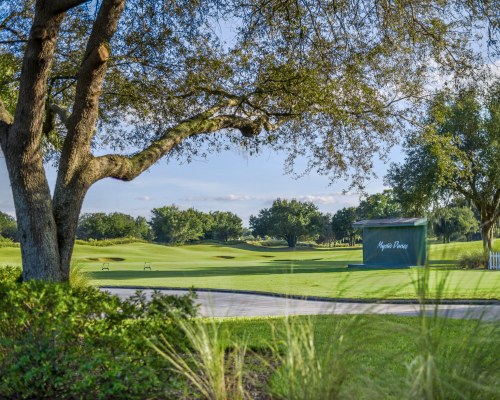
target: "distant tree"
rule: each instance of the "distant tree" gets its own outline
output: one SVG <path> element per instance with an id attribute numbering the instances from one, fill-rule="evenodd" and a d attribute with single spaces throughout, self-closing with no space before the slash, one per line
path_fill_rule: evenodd
<path id="1" fill-rule="evenodd" d="M 243 232 L 242 221 L 240 217 L 233 213 L 229 212 L 216 211 L 210 213 L 212 220 L 211 227 L 208 227 L 206 234 L 207 238 L 226 241 L 230 239 L 236 239 L 241 236 Z"/>
<path id="2" fill-rule="evenodd" d="M 318 238 L 316 239 L 316 243 L 321 244 L 328 244 L 329 247 L 334 243 L 336 239 L 336 235 L 332 225 L 332 214 L 328 213 L 321 216 L 321 225 Z"/>
<path id="3" fill-rule="evenodd" d="M 321 214 L 312 202 L 301 202 L 294 199 L 290 200 L 291 201 L 278 199 L 273 202 L 271 208 L 261 210 L 258 216 L 250 216 L 250 226 L 253 230 L 255 235 L 262 236 L 268 235 L 286 240 L 289 247 L 295 247 L 299 239 L 313 238 L 319 233 L 321 225 Z"/>
<path id="4" fill-rule="evenodd" d="M 14 218 L 7 214 L 0 211 L 0 236 L 6 238 L 16 241 L 18 240 L 18 235 L 17 224 Z"/>
<path id="5" fill-rule="evenodd" d="M 86 240 L 90 239 L 94 239 L 98 240 L 127 237 L 133 237 L 150 240 L 151 236 L 150 229 L 144 217 L 135 218 L 129 215 L 121 213 L 88 213 L 82 215 L 80 219 L 77 231 L 77 238 Z"/>
<path id="6" fill-rule="evenodd" d="M 107 232 L 106 213 L 83 213 L 79 220 L 76 238 L 84 240 L 93 239 L 100 240 L 106 238 Z"/>
<path id="7" fill-rule="evenodd" d="M 357 211 L 357 207 L 350 207 L 339 210 L 333 215 L 332 220 L 332 227 L 337 239 L 341 241 L 347 241 L 350 247 L 355 245 L 356 241 L 359 237 L 359 231 L 352 227 L 353 223 L 358 220 Z"/>
<path id="8" fill-rule="evenodd" d="M 205 232 L 205 227 L 208 219 L 206 214 L 191 208 L 187 210 L 181 210 L 175 205 L 152 209 L 152 217 L 150 223 L 156 241 L 166 243 L 177 244 L 181 244 L 202 238 Z"/>
<path id="9" fill-rule="evenodd" d="M 136 233 L 136 223 L 135 218 L 129 215 L 121 213 L 115 212 L 117 213 L 112 213 L 106 216 L 107 228 L 108 235 L 109 238 L 130 237 L 134 237 Z"/>
<path id="10" fill-rule="evenodd" d="M 392 190 L 384 190 L 383 193 L 379 193 L 370 195 L 365 199 L 361 201 L 357 209 L 357 217 L 360 219 L 377 219 L 401 217 L 404 214 L 400 204 L 395 197 Z"/>
<path id="11" fill-rule="evenodd" d="M 150 226 L 145 218 L 141 216 L 140 216 L 135 219 L 135 224 L 134 237 L 141 238 L 145 240 L 149 241 L 153 240 L 153 233 Z"/>
<path id="12" fill-rule="evenodd" d="M 473 211 L 467 207 L 448 206 L 438 209 L 434 214 L 433 218 L 435 234 L 441 239 L 443 243 L 448 243 L 452 240 L 455 240 L 463 236 L 467 238 L 471 234 L 477 232 L 479 228 L 479 223 L 476 218 Z"/>
<path id="13" fill-rule="evenodd" d="M 254 240 L 255 238 L 254 234 L 253 236 L 253 231 L 249 228 L 244 227 L 242 231 L 242 235 L 244 238 L 244 240 Z"/>
<path id="14" fill-rule="evenodd" d="M 476 207 L 480 215 L 484 252 L 492 249 L 494 238 L 494 229 L 500 217 L 500 79 L 489 87 L 488 93 L 482 95 L 476 87 L 461 90 L 456 94 L 446 91 L 437 96 L 429 109 L 426 123 L 423 129 L 406 142 L 407 156 L 403 165 L 392 165 L 387 176 L 387 181 L 394 189 L 396 195 L 405 203 L 415 202 L 415 210 L 424 207 L 434 198 L 438 198 L 444 193 L 463 197 Z"/>

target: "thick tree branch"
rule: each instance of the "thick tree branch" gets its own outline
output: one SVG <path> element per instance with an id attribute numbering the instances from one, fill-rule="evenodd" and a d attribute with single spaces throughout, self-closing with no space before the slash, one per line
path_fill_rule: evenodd
<path id="1" fill-rule="evenodd" d="M 64 141 L 64 139 L 57 130 L 56 120 L 56 116 L 59 116 L 59 118 L 64 125 L 66 125 L 67 119 L 67 111 L 55 104 L 52 104 L 47 106 L 43 129 L 43 133 L 47 141 L 52 144 L 55 149 L 60 150 Z"/>
<path id="2" fill-rule="evenodd" d="M 69 115 L 68 111 L 65 109 L 61 107 L 56 104 L 51 104 L 49 107 L 51 111 L 55 113 L 59 118 L 62 123 L 66 126 L 67 126 Z"/>
<path id="3" fill-rule="evenodd" d="M 77 163 L 74 152 L 77 148 L 80 156 L 76 158 L 87 158 L 90 154 L 90 144 L 98 116 L 99 97 L 100 97 L 110 51 L 109 43 L 117 29 L 118 23 L 125 4 L 125 0 L 103 0 L 91 32 L 84 57 L 79 70 L 75 97 L 72 114 L 67 121 L 68 133 L 63 150 L 62 161 L 66 158 L 68 162 L 70 158 Z"/>
<path id="4" fill-rule="evenodd" d="M 18 99 L 12 132 L 9 136 L 9 143 L 18 148 L 20 154 L 38 148 L 43 129 L 48 76 L 55 49 L 57 37 L 64 14 L 53 15 L 45 1 L 39 0 L 35 6 L 35 14 L 23 60 Z"/>
<path id="5" fill-rule="evenodd" d="M 92 160 L 92 165 L 89 169 L 93 171 L 92 181 L 94 181 L 108 177 L 128 181 L 132 180 L 143 172 L 187 138 L 197 135 L 217 132 L 224 129 L 235 129 L 240 131 L 244 137 L 249 137 L 258 135 L 266 125 L 266 118 L 262 117 L 255 120 L 235 115 L 216 115 L 210 118 L 210 113 L 213 113 L 213 109 L 188 120 L 180 123 L 166 132 L 163 137 L 155 141 L 144 150 L 132 156 L 108 155 L 96 158 Z"/>
<path id="6" fill-rule="evenodd" d="M 51 7 L 54 14 L 64 13 L 65 12 L 82 4 L 90 2 L 92 0 L 53 0 L 51 3 Z"/>

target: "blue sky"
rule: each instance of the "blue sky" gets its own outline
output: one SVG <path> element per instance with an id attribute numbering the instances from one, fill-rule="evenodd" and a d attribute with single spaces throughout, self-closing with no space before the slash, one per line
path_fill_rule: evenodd
<path id="1" fill-rule="evenodd" d="M 210 154 L 207 159 L 196 160 L 189 164 L 181 164 L 174 160 L 169 162 L 161 161 L 132 182 L 125 182 L 109 179 L 96 183 L 89 191 L 83 205 L 82 212 L 123 212 L 136 216 L 140 215 L 149 218 L 150 209 L 166 205 L 175 204 L 183 209 L 193 207 L 202 211 L 218 210 L 231 211 L 239 215 L 247 226 L 249 216 L 270 205 L 278 197 L 312 201 L 324 212 L 334 212 L 341 208 L 359 204 L 359 195 L 355 193 L 343 194 L 343 190 L 348 189 L 348 182 L 340 181 L 329 186 L 329 178 L 312 173 L 299 179 L 284 174 L 283 167 L 285 155 L 268 150 L 257 156 L 249 156 L 232 151 Z M 14 208 L 4 159 L 0 158 L 0 211 L 14 215 Z M 378 161 L 374 167 L 379 178 L 370 182 L 367 187 L 369 194 L 383 191 L 382 179 L 388 166 Z M 56 173 L 53 168 L 47 166 L 47 173 L 50 184 L 54 185 Z M 401 161 L 401 150 L 397 148 L 391 152 L 391 161 Z"/>

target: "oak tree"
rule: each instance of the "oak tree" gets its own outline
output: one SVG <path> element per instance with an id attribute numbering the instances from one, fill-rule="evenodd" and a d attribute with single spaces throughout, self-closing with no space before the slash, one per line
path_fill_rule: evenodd
<path id="1" fill-rule="evenodd" d="M 150 223 L 156 241 L 164 243 L 175 244 L 182 244 L 200 239 L 203 237 L 207 229 L 210 229 L 211 221 L 210 215 L 203 213 L 192 208 L 185 210 L 181 210 L 174 205 L 152 209 L 152 216 Z"/>
<path id="2" fill-rule="evenodd" d="M 356 207 L 346 207 L 339 210 L 333 215 L 332 220 L 332 227 L 335 234 L 337 240 L 342 241 L 347 241 L 349 246 L 353 246 L 357 243 L 355 242 L 360 239 L 360 233 L 359 229 L 353 228 L 353 223 L 359 220 Z"/>
<path id="3" fill-rule="evenodd" d="M 7 88 L 0 88 L 0 144 L 5 157 L 13 193 L 21 243 L 24 279 L 67 281 L 79 214 L 85 194 L 95 182 L 107 178 L 131 181 L 163 157 L 190 157 L 207 149 L 222 149 L 234 145 L 253 153 L 263 145 L 289 151 L 288 166 L 298 157 L 308 157 L 308 169 L 336 177 L 350 175 L 358 178 L 369 173 L 373 153 L 394 142 L 412 108 L 408 103 L 421 95 L 423 83 L 436 66 L 461 69 L 471 60 L 470 38 L 494 19 L 497 8 L 492 0 L 381 0 L 334 1 L 230 0 L 226 2 L 198 0 L 0 0 L 0 63 L 14 64 L 13 79 L 0 80 Z M 57 164 L 57 181 L 52 194 L 44 171 L 44 160 Z M 492 44 L 498 24 L 491 23 L 488 38 Z"/>
<path id="4" fill-rule="evenodd" d="M 251 216 L 249 222 L 255 236 L 270 236 L 286 240 L 288 247 L 294 248 L 299 240 L 315 238 L 319 234 L 323 220 L 322 216 L 317 207 L 311 202 L 302 202 L 295 200 L 278 199 L 273 202 L 271 207 L 267 209 L 262 209 L 257 216 Z"/>
<path id="5" fill-rule="evenodd" d="M 484 251 L 491 251 L 494 239 L 494 230 L 500 216 L 500 80 L 488 86 L 487 93 L 482 94 L 478 87 L 471 87 L 459 90 L 458 93 L 442 92 L 433 102 L 429 109 L 427 119 L 422 129 L 409 139 L 406 144 L 408 153 L 404 163 L 392 165 L 386 179 L 394 188 L 396 195 L 403 194 L 406 202 L 415 201 L 420 207 L 445 193 L 465 198 L 479 212 Z"/>
<path id="6" fill-rule="evenodd" d="M 226 241 L 230 239 L 238 239 L 243 234 L 242 219 L 232 212 L 216 211 L 209 213 L 211 220 L 210 226 L 207 227 L 205 237 L 212 239 Z"/>

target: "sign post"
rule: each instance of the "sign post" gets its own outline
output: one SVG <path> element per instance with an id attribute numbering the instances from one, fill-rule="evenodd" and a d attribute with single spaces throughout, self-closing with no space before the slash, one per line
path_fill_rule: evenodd
<path id="1" fill-rule="evenodd" d="M 363 264 L 352 264 L 348 267 L 398 267 L 425 266 L 427 255 L 427 220 L 424 218 L 392 218 L 388 219 L 364 220 L 353 223 L 353 228 L 359 228 L 363 230 Z"/>

